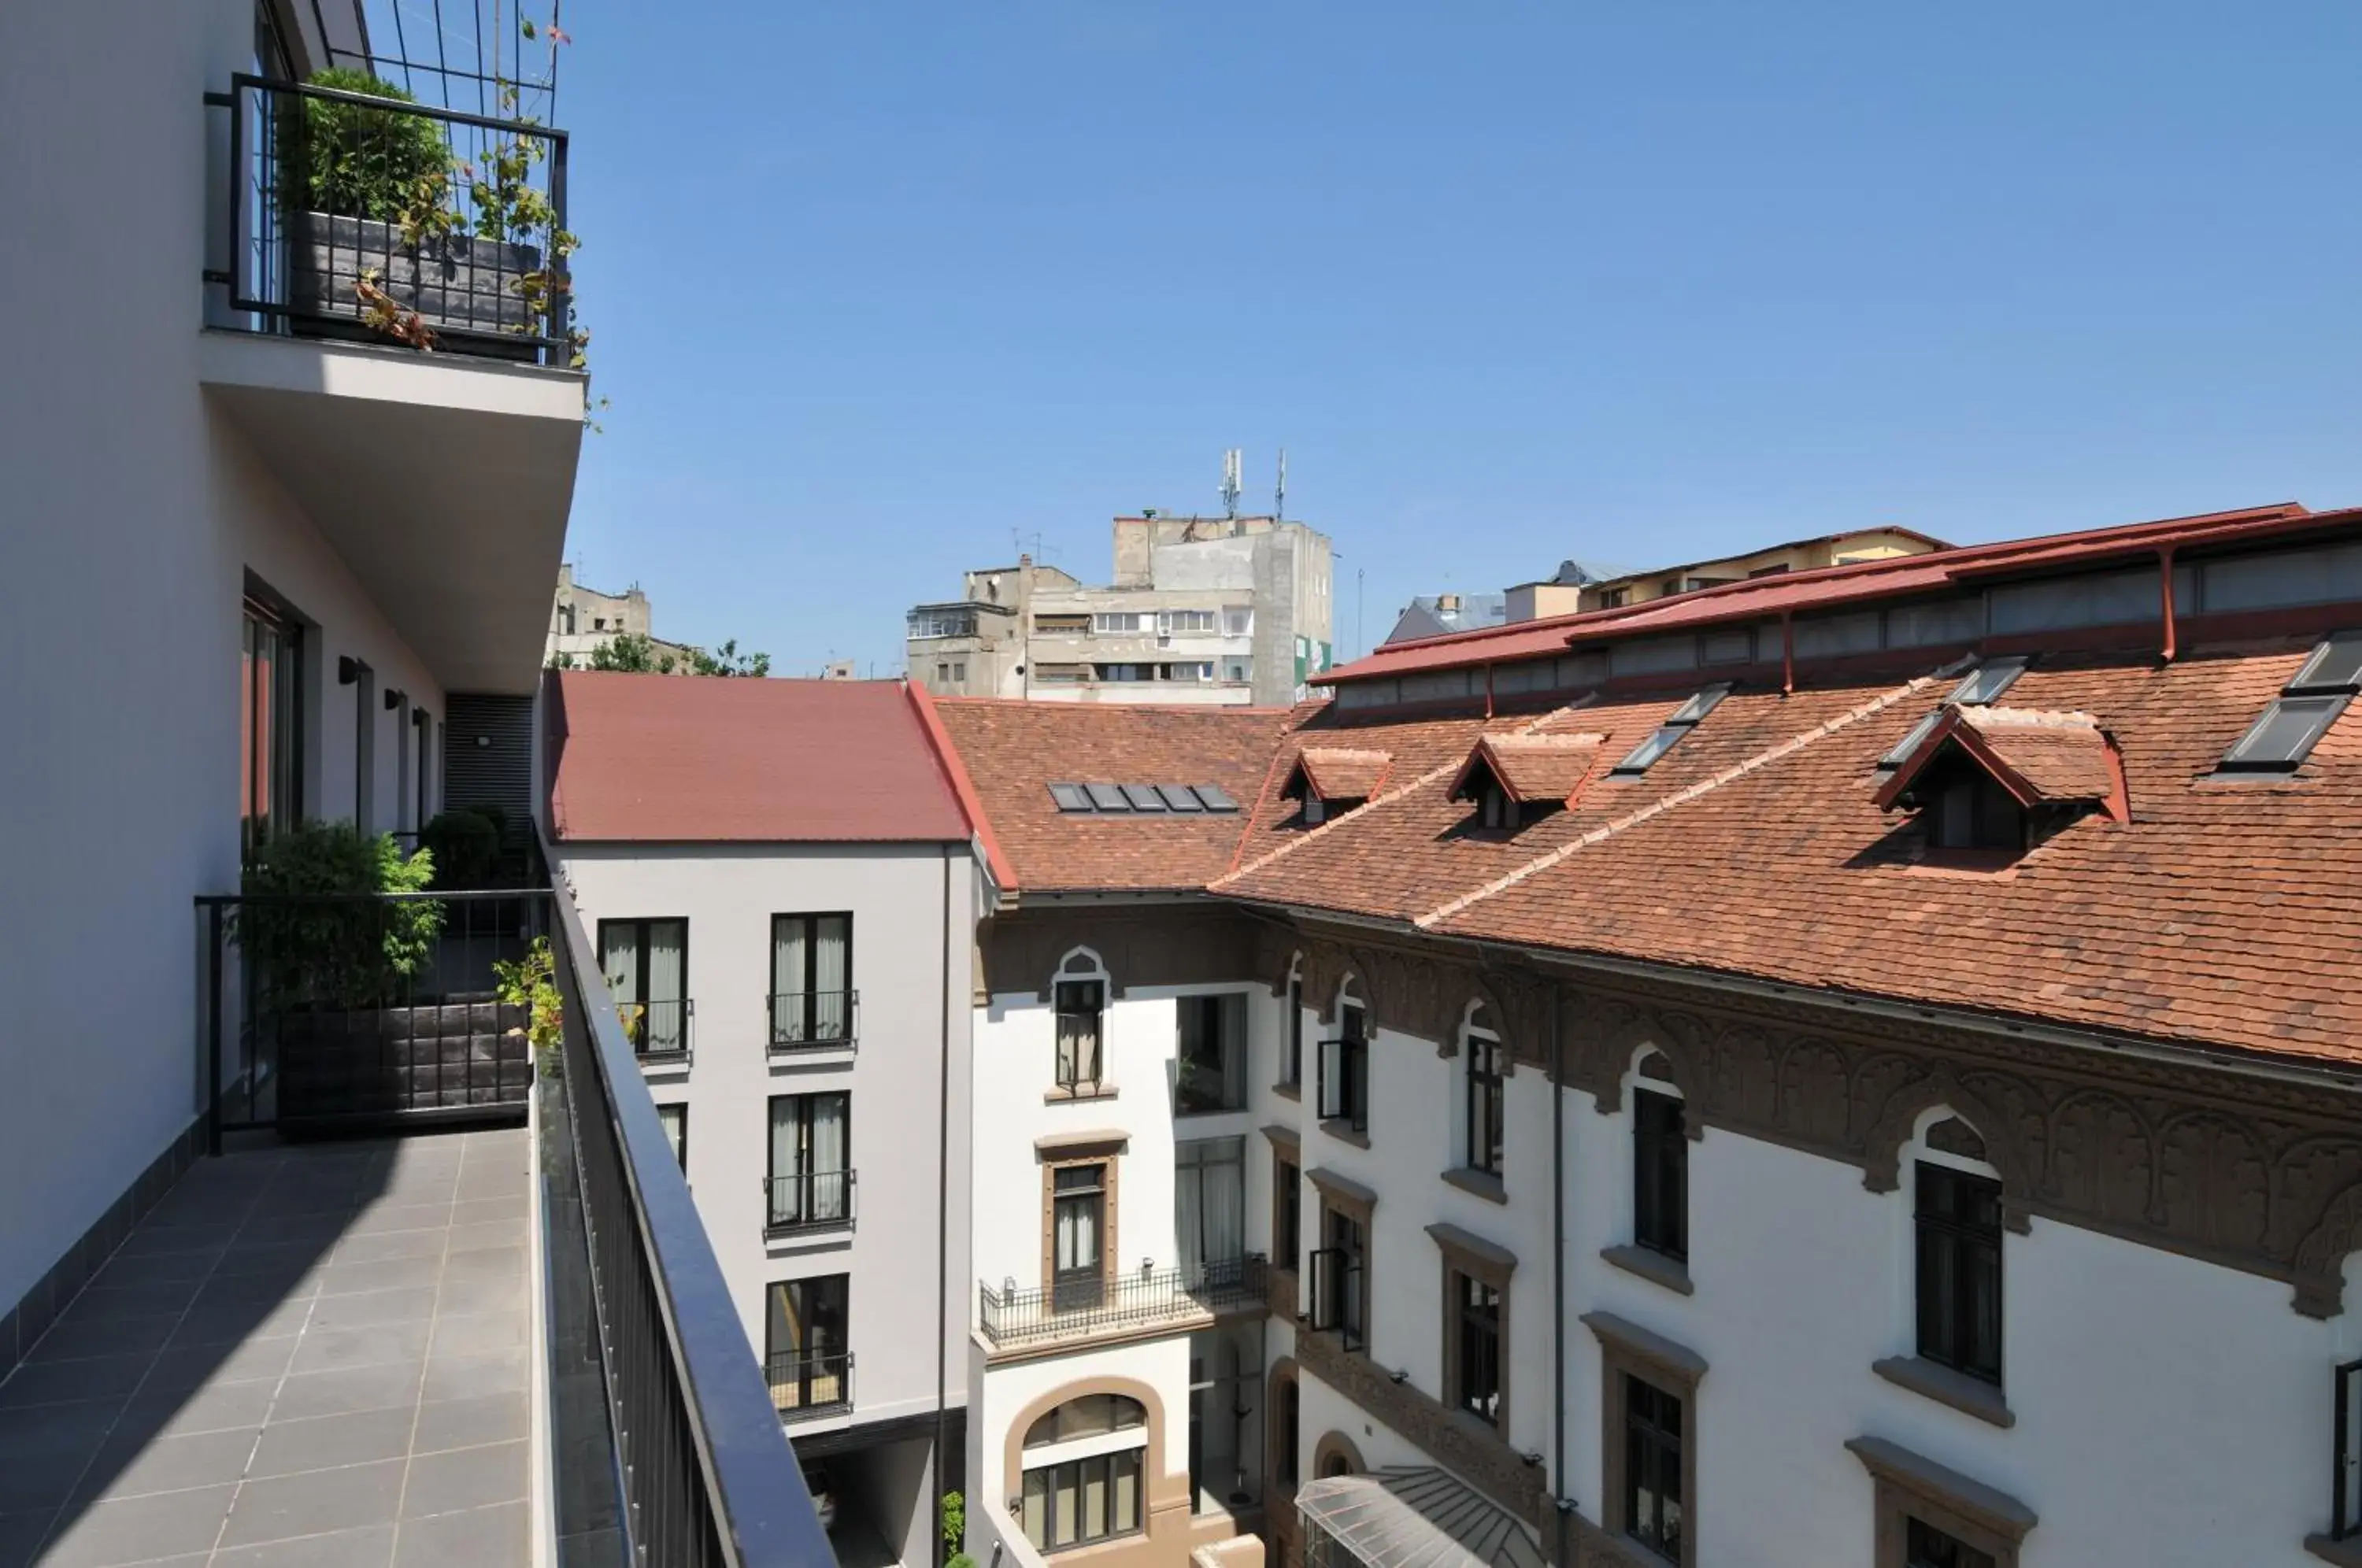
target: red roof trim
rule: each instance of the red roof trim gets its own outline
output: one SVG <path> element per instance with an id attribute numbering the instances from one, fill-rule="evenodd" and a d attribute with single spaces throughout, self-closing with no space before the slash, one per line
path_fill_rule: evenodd
<path id="1" fill-rule="evenodd" d="M 1975 723 L 1970 710 L 1948 706 L 1936 726 L 1899 765 L 1873 799 L 1882 812 L 1891 811 L 1948 746 L 1956 745 L 2010 794 L 2022 808 L 2029 809 L 2061 797 L 2044 791 L 2004 757 Z M 2084 798 L 2097 800 L 2112 821 L 2129 822 L 2121 756 L 2112 740 L 2094 725 L 2090 732 L 2104 749 L 2113 786 L 2110 793 Z"/>
<path id="2" fill-rule="evenodd" d="M 1003 852 L 965 766 L 935 712 L 932 698 L 922 686 L 906 679 L 902 685 L 965 817 L 984 848 L 988 868 L 1000 889 L 1012 892 L 1019 888 L 1014 868 Z"/>

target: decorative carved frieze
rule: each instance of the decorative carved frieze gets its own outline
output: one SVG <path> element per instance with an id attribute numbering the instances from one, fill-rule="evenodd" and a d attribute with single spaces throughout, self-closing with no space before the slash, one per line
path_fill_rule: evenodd
<path id="1" fill-rule="evenodd" d="M 1297 1364 L 1374 1417 L 1390 1426 L 1441 1464 L 1539 1528 L 1545 1518 L 1547 1486 L 1544 1468 L 1530 1463 L 1496 1435 L 1484 1430 L 1407 1382 L 1397 1382 L 1364 1354 L 1342 1351 L 1332 1333 L 1306 1331 L 1297 1335 Z"/>
<path id="2" fill-rule="evenodd" d="M 1043 1003 L 1051 999 L 1054 976 L 1061 960 L 1079 946 L 1099 955 L 1117 997 L 1139 988 L 1247 982 L 1256 977 L 1260 922 L 1219 906 L 1189 905 L 1135 907 L 1087 905 L 999 914 L 978 925 L 978 944 L 986 994 L 1029 993 Z"/>

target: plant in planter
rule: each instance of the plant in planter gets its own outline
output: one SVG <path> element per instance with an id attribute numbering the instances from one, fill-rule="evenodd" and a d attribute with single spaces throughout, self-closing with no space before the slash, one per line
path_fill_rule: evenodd
<path id="1" fill-rule="evenodd" d="M 522 960 L 494 963 L 498 998 L 504 1006 L 523 1010 L 526 1022 L 509 1031 L 512 1037 L 522 1037 L 531 1044 L 542 1072 L 553 1075 L 559 1070 L 563 1016 L 563 999 L 556 984 L 553 952 L 547 936 L 537 936 Z"/>
<path id="2" fill-rule="evenodd" d="M 500 833 L 493 822 L 485 813 L 463 809 L 449 809 L 438 813 L 420 830 L 420 847 L 433 856 L 435 886 L 447 889 L 480 889 L 491 885 L 500 856 Z"/>

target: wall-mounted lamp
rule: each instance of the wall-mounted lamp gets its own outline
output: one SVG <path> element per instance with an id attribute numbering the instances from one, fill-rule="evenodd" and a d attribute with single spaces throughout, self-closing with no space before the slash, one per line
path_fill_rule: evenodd
<path id="1" fill-rule="evenodd" d="M 406 700 L 406 693 L 397 689 L 388 689 L 383 694 L 383 707 L 390 712 L 397 710 Z"/>
<path id="2" fill-rule="evenodd" d="M 1410 1375 L 1407 1369 L 1394 1371 L 1390 1375 L 1391 1381 L 1396 1385 L 1402 1385 L 1407 1383 Z"/>
<path id="3" fill-rule="evenodd" d="M 348 656 L 339 656 L 337 662 L 337 680 L 340 685 L 351 685 L 357 682 L 360 675 L 367 668 L 361 661 Z"/>
<path id="4" fill-rule="evenodd" d="M 490 748 L 492 744 L 491 736 L 481 734 L 475 736 L 475 744 L 480 748 Z"/>

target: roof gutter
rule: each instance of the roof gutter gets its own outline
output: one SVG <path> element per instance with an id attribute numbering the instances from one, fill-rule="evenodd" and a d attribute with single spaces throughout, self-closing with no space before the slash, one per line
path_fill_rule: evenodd
<path id="1" fill-rule="evenodd" d="M 1871 1017 L 1940 1023 L 1970 1032 L 2011 1040 L 2032 1040 L 2073 1050 L 2095 1050 L 2176 1066 L 2202 1066 L 2265 1082 L 2362 1094 L 2362 1070 L 2259 1060 L 2253 1053 L 2087 1030 L 1930 1003 L 1911 1002 L 1835 988 L 1795 985 L 1697 967 L 1433 933 L 1400 921 L 1322 908 L 1229 895 L 1231 901 L 1284 913 L 1465 948 L 1617 977 L 1691 985 L 1741 997 L 1822 1003 Z"/>

